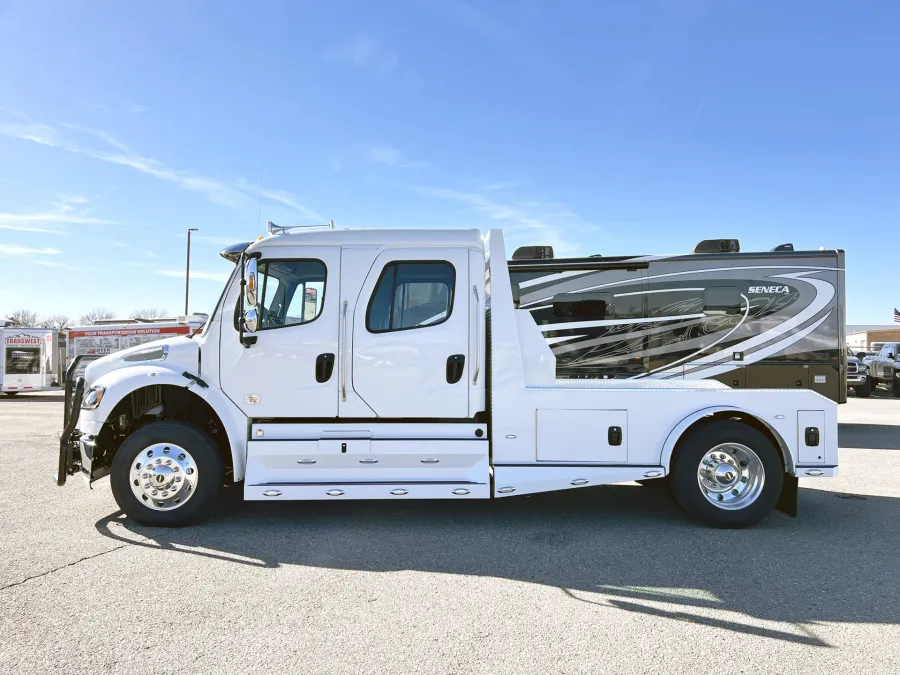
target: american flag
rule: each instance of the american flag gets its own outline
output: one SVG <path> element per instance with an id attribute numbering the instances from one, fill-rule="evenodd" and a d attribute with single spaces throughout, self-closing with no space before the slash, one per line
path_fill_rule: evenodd
<path id="1" fill-rule="evenodd" d="M 894 308 L 893 313 L 893 318 L 894 322 L 896 322 L 900 323 L 900 311 L 897 310 L 899 309 Z"/>

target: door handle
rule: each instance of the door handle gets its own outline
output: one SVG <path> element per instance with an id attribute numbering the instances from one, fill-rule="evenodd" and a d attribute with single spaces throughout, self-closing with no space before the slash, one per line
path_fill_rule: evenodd
<path id="1" fill-rule="evenodd" d="M 481 348 L 480 329 L 482 314 L 480 304 L 480 299 L 477 285 L 473 285 L 473 293 L 475 301 L 475 365 L 473 377 L 473 385 L 477 385 L 480 369 L 480 350 Z"/>
<path id="2" fill-rule="evenodd" d="M 331 353 L 325 353 L 319 355 L 316 360 L 315 371 L 317 382 L 322 383 L 327 382 L 331 377 L 333 372 L 335 361 L 335 355 Z"/>
<path id="3" fill-rule="evenodd" d="M 446 367 L 446 381 L 451 384 L 457 383 L 461 378 L 464 370 L 465 356 L 460 354 L 448 356 Z"/>

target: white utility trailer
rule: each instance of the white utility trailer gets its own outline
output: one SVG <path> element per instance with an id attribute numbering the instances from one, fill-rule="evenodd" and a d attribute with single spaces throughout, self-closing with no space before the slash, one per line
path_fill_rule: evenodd
<path id="1" fill-rule="evenodd" d="M 58 484 L 76 472 L 92 481 L 110 473 L 115 500 L 130 517 L 149 525 L 174 525 L 194 521 L 208 513 L 224 483 L 241 482 L 248 500 L 487 499 L 632 481 L 668 481 L 678 502 L 690 515 L 713 526 L 740 527 L 756 523 L 774 508 L 796 511 L 797 477 L 836 476 L 838 461 L 836 403 L 810 389 L 738 390 L 715 380 L 558 380 L 545 326 L 537 327 L 530 311 L 515 308 L 502 233 L 494 229 L 486 239 L 477 230 L 292 230 L 270 227 L 270 236 L 222 251 L 237 266 L 201 335 L 176 337 L 132 348 L 94 361 L 77 381 L 61 439 Z M 754 344 L 765 343 L 765 334 L 753 336 Z"/>
<path id="2" fill-rule="evenodd" d="M 0 391 L 10 396 L 25 392 L 56 390 L 61 389 L 56 373 L 57 347 L 57 333 L 56 329 L 34 328 L 21 328 L 7 326 L 0 328 Z"/>

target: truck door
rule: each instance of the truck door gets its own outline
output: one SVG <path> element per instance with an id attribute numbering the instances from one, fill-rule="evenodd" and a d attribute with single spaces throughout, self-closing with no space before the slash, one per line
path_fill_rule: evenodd
<path id="1" fill-rule="evenodd" d="M 470 310 L 469 249 L 460 248 L 393 248 L 382 252 L 372 265 L 352 308 L 350 298 L 345 298 L 352 313 L 352 345 L 344 345 L 348 352 L 346 382 L 379 418 L 468 418 L 468 387 L 472 365 L 469 352 Z"/>
<path id="2" fill-rule="evenodd" d="M 340 276 L 340 246 L 280 246 L 264 249 L 263 257 L 258 261 L 259 321 L 255 344 L 245 347 L 240 343 L 237 326 L 238 284 L 234 283 L 223 306 L 219 370 L 222 389 L 248 416 L 258 418 L 335 418 L 338 413 L 338 387 L 335 367 L 338 351 Z"/>

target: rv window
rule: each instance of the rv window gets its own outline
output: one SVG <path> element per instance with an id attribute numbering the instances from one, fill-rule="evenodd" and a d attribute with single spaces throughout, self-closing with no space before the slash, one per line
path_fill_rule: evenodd
<path id="1" fill-rule="evenodd" d="M 261 314 L 259 328 L 261 330 L 304 324 L 314 320 L 321 314 L 324 298 L 326 275 L 326 266 L 321 260 L 263 260 L 258 265 Z"/>
<path id="2" fill-rule="evenodd" d="M 367 331 L 374 333 L 412 329 L 438 325 L 448 319 L 452 311 L 455 277 L 455 270 L 449 262 L 394 262 L 388 264 L 382 272 L 369 303 L 366 320 Z"/>
<path id="3" fill-rule="evenodd" d="M 703 312 L 703 302 L 702 289 L 689 287 L 683 288 L 666 288 L 654 289 L 645 295 L 648 305 L 648 317 L 652 318 L 675 317 L 697 314 Z"/>
<path id="4" fill-rule="evenodd" d="M 742 310 L 742 300 L 740 292 L 736 287 L 728 286 L 711 286 L 703 289 L 703 312 L 708 315 L 718 315 L 739 314 Z"/>
<path id="5" fill-rule="evenodd" d="M 553 316 L 558 319 L 585 320 L 600 320 L 615 317 L 615 309 L 612 293 L 585 292 L 583 293 L 565 293 L 554 296 L 553 301 Z"/>

